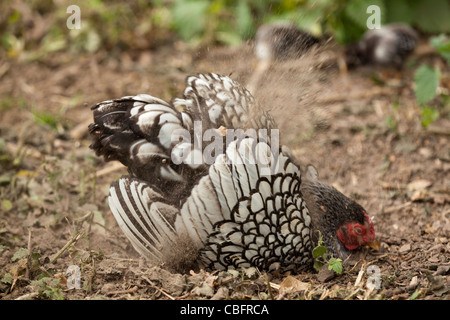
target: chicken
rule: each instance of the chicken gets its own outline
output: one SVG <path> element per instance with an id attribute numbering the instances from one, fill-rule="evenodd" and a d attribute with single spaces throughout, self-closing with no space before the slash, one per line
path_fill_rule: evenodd
<path id="1" fill-rule="evenodd" d="M 411 27 L 401 24 L 390 24 L 381 27 L 380 29 L 375 29 L 367 31 L 358 43 L 347 46 L 345 50 L 345 59 L 347 64 L 350 68 L 362 65 L 368 65 L 401 68 L 406 59 L 416 48 L 418 40 L 418 35 Z"/>
<path id="2" fill-rule="evenodd" d="M 219 270 L 253 266 L 267 271 L 298 272 L 313 265 L 312 249 L 317 245 L 319 230 L 330 253 L 343 258 L 361 246 L 376 244 L 373 221 L 361 206 L 332 187 L 320 182 L 315 168 L 309 165 L 303 173 L 288 148 L 278 145 L 277 126 L 269 114 L 259 107 L 252 96 L 243 86 L 227 77 L 210 73 L 187 77 L 183 99 L 174 99 L 169 103 L 149 95 L 130 96 L 115 100 L 104 101 L 93 106 L 94 122 L 88 127 L 93 140 L 91 148 L 107 161 L 117 160 L 127 166 L 129 174 L 112 183 L 108 199 L 110 208 L 118 224 L 135 249 L 144 257 L 178 271 L 196 267 Z"/>

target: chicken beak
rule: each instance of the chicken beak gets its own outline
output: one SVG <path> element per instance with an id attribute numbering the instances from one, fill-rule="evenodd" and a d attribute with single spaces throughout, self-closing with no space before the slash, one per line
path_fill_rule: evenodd
<path id="1" fill-rule="evenodd" d="M 374 241 L 367 242 L 366 245 L 373 249 L 374 249 L 378 251 L 380 250 L 380 245 L 378 240 L 374 240 Z"/>

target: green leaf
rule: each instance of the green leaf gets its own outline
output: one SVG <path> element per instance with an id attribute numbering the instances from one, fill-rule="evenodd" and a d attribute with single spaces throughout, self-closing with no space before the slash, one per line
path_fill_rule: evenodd
<path id="1" fill-rule="evenodd" d="M 323 262 L 316 260 L 315 259 L 314 265 L 315 266 L 313 266 L 316 271 L 319 271 L 322 267 L 324 264 Z"/>
<path id="2" fill-rule="evenodd" d="M 43 279 L 31 281 L 31 285 L 35 287 L 38 291 L 39 295 L 53 300 L 63 300 L 64 298 L 64 294 L 61 287 L 60 278 L 54 278 L 44 277 Z"/>
<path id="3" fill-rule="evenodd" d="M 28 249 L 24 248 L 21 248 L 17 251 L 16 251 L 11 259 L 14 262 L 23 258 L 27 257 L 29 253 Z"/>
<path id="4" fill-rule="evenodd" d="M 20 18 L 20 16 L 21 16 L 19 11 L 15 10 L 8 18 L 8 24 L 12 25 L 13 24 L 18 22 Z"/>
<path id="5" fill-rule="evenodd" d="M 430 38 L 430 44 L 434 47 L 435 47 L 438 53 L 446 59 L 447 59 L 448 64 L 450 64 L 450 39 L 447 35 L 443 34 Z"/>
<path id="6" fill-rule="evenodd" d="M 416 289 L 414 293 L 413 293 L 409 299 L 410 300 L 414 300 L 418 297 L 420 292 L 419 289 Z"/>
<path id="7" fill-rule="evenodd" d="M 440 74 L 438 70 L 434 69 L 427 65 L 423 65 L 418 69 L 416 70 L 414 78 L 415 84 L 415 92 L 418 103 L 422 105 L 426 102 L 432 99 L 436 96 L 436 92 L 439 82 L 440 78 Z"/>
<path id="8" fill-rule="evenodd" d="M 253 20 L 251 11 L 247 1 L 239 1 L 237 5 L 235 10 L 235 14 L 237 21 L 237 28 L 240 35 L 242 39 L 248 38 L 251 34 L 253 30 Z"/>
<path id="9" fill-rule="evenodd" d="M 1 201 L 1 207 L 5 212 L 6 210 L 6 212 L 11 210 L 13 206 L 12 202 L 9 200 L 6 199 Z"/>
<path id="10" fill-rule="evenodd" d="M 325 253 L 326 255 L 327 249 L 323 246 L 318 246 L 314 248 L 312 254 L 314 259 L 315 258 L 322 257 Z"/>
<path id="11" fill-rule="evenodd" d="M 338 258 L 332 258 L 328 261 L 329 263 L 328 269 L 333 271 L 339 274 L 341 274 L 343 270 L 342 264 L 342 260 Z"/>
<path id="12" fill-rule="evenodd" d="M 395 131 L 397 130 L 398 126 L 398 121 L 391 116 L 392 115 L 387 115 L 386 119 L 386 123 L 390 130 Z"/>
<path id="13" fill-rule="evenodd" d="M 450 32 L 450 19 L 448 18 L 450 15 L 450 5 L 448 0 L 417 0 L 413 1 L 410 1 L 411 5 L 413 8 L 414 17 L 414 21 L 420 29 L 424 31 L 429 33 L 446 32 Z"/>
<path id="14" fill-rule="evenodd" d="M 426 106 L 422 108 L 422 119 L 421 123 L 423 127 L 427 127 L 437 119 L 439 118 L 439 112 L 436 107 Z"/>
<path id="15" fill-rule="evenodd" d="M 299 28 L 313 33 L 318 35 L 322 34 L 324 25 L 323 26 L 323 22 L 325 15 L 324 13 L 326 9 L 315 3 L 310 4 L 299 10 L 295 11 L 296 15 L 292 20 Z"/>
<path id="16" fill-rule="evenodd" d="M 330 22 L 331 28 L 338 43 L 342 44 L 355 42 L 360 40 L 361 37 L 367 29 L 368 26 L 362 27 L 357 24 L 351 19 L 343 14 L 338 17 L 332 22 Z"/>
<path id="17" fill-rule="evenodd" d="M 390 0 L 385 2 L 387 16 L 386 20 L 390 22 L 402 22 L 408 24 L 412 24 L 414 20 L 413 11 L 410 5 L 409 0 Z"/>
<path id="18" fill-rule="evenodd" d="M 322 246 L 324 242 L 323 239 L 323 237 L 320 231 L 319 230 L 315 231 L 318 233 L 318 238 L 319 236 L 318 241 L 318 246 Z"/>
<path id="19" fill-rule="evenodd" d="M 192 40 L 192 38 L 199 35 L 205 31 L 207 23 L 207 17 L 208 9 L 210 5 L 209 1 L 203 0 L 181 0 L 175 2 L 172 13 L 173 15 L 174 24 L 175 28 L 184 40 Z"/>
<path id="20" fill-rule="evenodd" d="M 6 273 L 2 278 L 0 281 L 1 282 L 7 284 L 12 284 L 13 278 L 12 274 Z"/>
<path id="21" fill-rule="evenodd" d="M 41 255 L 38 251 L 32 250 L 31 256 L 32 266 L 30 267 L 34 268 L 38 268 L 40 263 L 39 260 L 41 256 Z"/>

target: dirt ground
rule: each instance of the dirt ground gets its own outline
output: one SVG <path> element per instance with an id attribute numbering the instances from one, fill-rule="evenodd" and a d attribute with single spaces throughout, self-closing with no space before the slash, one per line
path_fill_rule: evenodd
<path id="1" fill-rule="evenodd" d="M 213 47 L 193 50 L 181 42 L 176 41 L 150 51 L 140 51 L 111 55 L 106 52 L 75 57 L 65 52 L 55 53 L 36 61 L 0 60 L 0 169 L 0 299 L 176 299 L 450 299 L 450 107 L 436 100 L 442 116 L 426 129 L 420 125 L 420 111 L 413 92 L 413 71 L 420 62 L 439 64 L 442 74 L 440 92 L 449 95 L 449 67 L 426 48 L 411 58 L 404 71 L 361 69 L 344 72 L 337 67 L 339 51 L 330 47 L 296 61 L 274 64 L 256 83 L 253 77 L 257 62 L 250 43 L 234 48 Z M 148 93 L 167 100 L 182 93 L 185 76 L 198 72 L 213 72 L 225 74 L 253 88 L 254 95 L 265 108 L 270 109 L 281 129 L 281 140 L 291 148 L 301 164 L 314 163 L 322 180 L 333 185 L 362 204 L 374 218 L 376 233 L 381 245 L 379 251 L 364 249 L 344 264 L 344 272 L 339 275 L 324 270 L 292 275 L 269 274 L 253 269 L 226 272 L 192 271 L 185 274 L 175 274 L 140 259 L 115 223 L 106 202 L 109 184 L 127 171 L 116 163 L 105 163 L 90 150 L 87 127 L 91 120 L 90 106 L 100 101 L 140 93 Z M 80 270 L 80 288 L 69 289 L 67 284 L 74 276 L 68 273 L 70 265 Z"/>

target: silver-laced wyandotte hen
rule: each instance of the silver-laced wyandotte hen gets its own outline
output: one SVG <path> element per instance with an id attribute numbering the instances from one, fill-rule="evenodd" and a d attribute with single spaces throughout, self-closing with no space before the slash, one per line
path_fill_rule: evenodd
<path id="1" fill-rule="evenodd" d="M 349 68 L 366 65 L 401 68 L 407 58 L 416 48 L 418 40 L 418 36 L 414 29 L 404 24 L 391 24 L 383 26 L 379 29 L 368 30 L 360 41 L 354 44 L 348 45 L 345 50 L 345 60 Z"/>
<path id="2" fill-rule="evenodd" d="M 275 124 L 271 117 L 258 106 L 250 93 L 242 86 L 228 77 L 215 74 L 199 74 L 187 78 L 183 99 L 174 99 L 169 103 L 149 95 L 130 96 L 102 102 L 92 107 L 95 121 L 88 127 L 93 140 L 91 148 L 107 160 L 117 160 L 126 165 L 130 174 L 111 184 L 109 199 L 109 205 L 118 224 L 137 251 L 144 257 L 178 271 L 197 266 L 212 269 L 222 269 L 254 266 L 262 270 L 283 272 L 288 271 L 297 272 L 313 265 L 312 250 L 317 244 L 319 230 L 328 249 L 334 256 L 345 257 L 360 246 L 374 243 L 375 236 L 373 222 L 361 206 L 332 187 L 318 181 L 316 169 L 309 165 L 303 174 L 286 147 L 278 147 L 273 134 L 253 136 L 246 131 L 233 129 L 266 129 L 275 133 Z M 219 141 L 233 131 L 234 139 L 225 143 Z M 213 153 L 208 148 L 212 145 L 204 143 L 219 140 Z"/>

